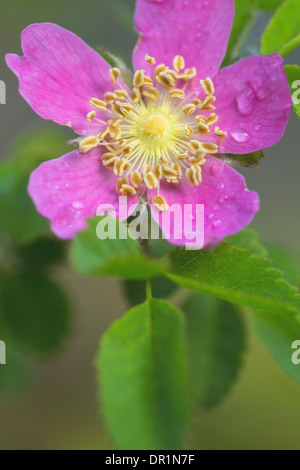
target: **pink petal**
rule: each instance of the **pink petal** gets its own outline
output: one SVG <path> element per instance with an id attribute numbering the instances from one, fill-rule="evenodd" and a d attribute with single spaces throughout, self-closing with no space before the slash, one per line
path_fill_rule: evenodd
<path id="1" fill-rule="evenodd" d="M 101 99 L 106 91 L 110 91 L 114 88 L 109 73 L 110 66 L 104 61 L 100 55 L 74 34 L 54 24 L 48 23 L 32 24 L 22 32 L 22 47 L 24 54 L 23 58 L 13 54 L 6 54 L 7 64 L 19 79 L 20 86 L 19 90 L 24 99 L 28 102 L 35 112 L 45 119 L 50 119 L 60 124 L 69 126 L 82 135 L 94 133 L 102 129 L 103 125 L 96 121 L 88 122 L 86 118 L 87 113 L 92 110 L 88 100 L 94 97 Z"/>
<path id="2" fill-rule="evenodd" d="M 157 62 L 172 66 L 173 58 L 177 55 L 182 55 L 185 59 L 187 68 L 196 67 L 201 77 L 214 76 L 223 60 L 231 30 L 234 14 L 234 0 L 137 0 L 135 19 L 136 28 L 141 36 L 133 55 L 135 69 L 147 69 L 147 64 L 144 59 L 146 53 L 156 58 Z"/>
<path id="3" fill-rule="evenodd" d="M 228 132 L 228 136 L 224 139 L 221 151 L 236 154 L 250 153 L 273 145 L 281 139 L 290 114 L 291 104 L 291 95 L 283 64 L 283 60 L 277 53 L 270 56 L 253 57 L 241 60 L 235 64 L 221 70 L 215 78 L 214 82 L 216 90 L 216 112 L 219 116 L 218 126 L 223 130 Z"/>
<path id="4" fill-rule="evenodd" d="M 204 204 L 204 248 L 211 248 L 217 245 L 224 237 L 232 235 L 240 231 L 251 222 L 255 214 L 259 209 L 259 198 L 256 192 L 247 190 L 243 176 L 230 167 L 214 157 L 208 156 L 206 164 L 202 168 L 203 182 L 198 186 L 192 186 L 185 178 L 177 185 L 163 183 L 159 193 L 165 198 L 170 207 L 166 212 L 159 212 L 155 207 L 151 208 L 154 219 L 160 226 L 164 234 L 167 235 L 167 225 L 162 223 L 162 217 L 170 211 L 173 204 L 179 205 L 178 209 L 183 213 L 184 205 L 191 204 L 193 208 L 189 219 L 194 222 L 184 224 L 184 217 L 181 222 L 171 223 L 170 237 L 167 237 L 170 243 L 181 246 L 192 243 L 195 248 L 201 248 L 201 233 L 197 233 L 198 245 L 195 235 L 196 204 Z M 156 191 L 149 191 L 149 202 Z M 192 235 L 195 237 L 192 241 L 188 238 Z M 181 239 L 177 237 L 182 234 Z"/>
<path id="5" fill-rule="evenodd" d="M 73 238 L 77 232 L 86 228 L 86 219 L 95 216 L 99 205 L 111 205 L 115 208 L 116 216 L 123 220 L 129 215 L 119 211 L 119 197 L 115 190 L 117 178 L 112 170 L 108 170 L 103 166 L 99 149 L 95 149 L 84 155 L 76 150 L 59 158 L 43 163 L 31 174 L 28 191 L 36 206 L 38 213 L 51 221 L 51 229 L 59 238 L 68 239 Z M 138 196 L 130 196 L 127 202 L 129 207 L 133 206 L 138 203 Z"/>

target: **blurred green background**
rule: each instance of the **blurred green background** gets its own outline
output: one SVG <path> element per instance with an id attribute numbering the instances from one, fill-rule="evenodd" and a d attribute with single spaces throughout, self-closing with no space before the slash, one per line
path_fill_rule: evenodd
<path id="1" fill-rule="evenodd" d="M 74 313 L 72 333 L 60 354 L 48 361 L 33 363 L 34 377 L 24 389 L 0 395 L 0 449 L 111 449 L 112 444 L 105 430 L 96 398 L 96 383 L 93 363 L 100 337 L 113 321 L 123 315 L 127 306 L 119 283 L 111 279 L 91 279 L 77 276 L 66 266 L 55 271 L 56 276 L 68 286 Z M 249 326 L 249 351 L 238 383 L 223 403 L 214 410 L 195 416 L 193 430 L 187 447 L 195 449 L 300 449 L 298 427 L 300 415 L 300 388 L 281 372 L 255 338 Z M 76 33 L 92 46 L 100 45 L 114 52 L 118 52 L 129 60 L 137 36 L 130 28 L 130 19 L 125 18 L 124 4 L 134 4 L 133 0 L 84 0 L 53 0 L 49 2 L 38 0 L 12 0 L 1 4 L 0 31 L 0 79 L 5 81 L 7 88 L 7 105 L 0 105 L 0 157 L 4 157 L 17 136 L 36 129 L 55 128 L 54 124 L 41 120 L 17 93 L 17 80 L 5 65 L 4 56 L 7 52 L 20 53 L 20 32 L 30 23 L 47 21 L 54 22 Z M 283 244 L 299 254 L 299 235 L 300 231 L 299 212 L 299 120 L 293 112 L 286 134 L 280 143 L 265 152 L 266 157 L 258 168 L 244 171 L 249 189 L 256 189 L 261 196 L 262 208 L 252 225 L 260 232 L 263 241 Z M 244 51 L 247 56 L 258 52 L 258 39 L 268 17 L 262 14 Z M 300 63 L 299 50 L 287 59 L 287 63 Z M 0 367 L 0 374 L 10 367 L 9 363 Z"/>

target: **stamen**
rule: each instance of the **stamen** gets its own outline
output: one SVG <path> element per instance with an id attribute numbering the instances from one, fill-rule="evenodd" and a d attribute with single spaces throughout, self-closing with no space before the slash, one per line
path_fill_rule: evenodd
<path id="1" fill-rule="evenodd" d="M 129 115 L 133 107 L 131 104 L 127 103 L 123 103 L 119 101 L 116 102 L 116 103 L 112 105 L 112 110 L 114 114 L 120 117 L 124 118 L 124 117 Z"/>
<path id="2" fill-rule="evenodd" d="M 201 167 L 199 166 L 194 166 L 186 170 L 186 175 L 190 183 L 194 186 L 198 186 L 202 181 L 202 174 Z"/>
<path id="3" fill-rule="evenodd" d="M 106 111 L 106 106 L 107 106 L 106 102 L 96 98 L 92 98 L 88 103 L 96 109 L 102 111 Z"/>
<path id="4" fill-rule="evenodd" d="M 100 141 L 96 136 L 90 136 L 81 140 L 79 144 L 79 149 L 81 153 L 86 153 L 88 152 L 99 145 Z"/>
<path id="5" fill-rule="evenodd" d="M 181 152 L 177 154 L 177 158 L 182 161 L 183 160 L 185 160 L 188 156 L 188 151 L 184 151 L 186 152 Z"/>
<path id="6" fill-rule="evenodd" d="M 176 179 L 177 181 L 178 174 L 177 176 L 177 171 L 175 169 L 168 167 L 165 164 L 162 168 L 162 172 L 164 177 L 168 180 L 171 181 Z"/>
<path id="7" fill-rule="evenodd" d="M 218 145 L 214 143 L 210 143 L 208 142 L 206 143 L 202 143 L 202 147 L 207 153 L 214 154 L 218 153 Z"/>
<path id="8" fill-rule="evenodd" d="M 96 112 L 94 111 L 92 111 L 87 114 L 87 119 L 88 121 L 92 121 L 96 116 Z"/>
<path id="9" fill-rule="evenodd" d="M 185 135 L 189 137 L 193 135 L 192 134 L 194 133 L 194 131 L 190 126 L 186 125 L 184 129 L 184 131 Z"/>
<path id="10" fill-rule="evenodd" d="M 213 94 L 215 93 L 215 89 L 212 80 L 209 78 L 204 79 L 206 80 L 200 80 L 200 83 L 204 90 L 207 95 Z"/>
<path id="11" fill-rule="evenodd" d="M 117 100 L 117 95 L 115 93 L 111 92 L 108 92 L 104 94 L 104 99 L 106 102 L 106 103 L 110 105 L 113 104 L 114 101 Z"/>
<path id="12" fill-rule="evenodd" d="M 153 173 L 158 180 L 160 180 L 162 177 L 162 166 L 159 164 L 157 164 L 153 169 Z"/>
<path id="13" fill-rule="evenodd" d="M 185 65 L 185 61 L 183 57 L 179 55 L 176 55 L 174 58 L 173 62 L 173 66 L 176 72 L 178 72 L 183 69 L 184 69 Z"/>
<path id="14" fill-rule="evenodd" d="M 131 172 L 130 177 L 131 175 L 131 181 L 134 187 L 137 188 L 142 184 L 142 178 L 139 172 L 137 171 L 133 171 L 135 172 Z"/>
<path id="15" fill-rule="evenodd" d="M 164 211 L 169 209 L 169 206 L 166 201 L 162 196 L 153 196 L 151 200 L 151 203 L 161 211 Z"/>
<path id="16" fill-rule="evenodd" d="M 192 140 L 189 142 L 189 146 L 192 150 L 192 151 L 196 152 L 197 151 L 201 148 L 203 144 L 202 144 L 197 140 Z"/>
<path id="17" fill-rule="evenodd" d="M 156 80 L 158 75 L 161 73 L 166 72 L 168 71 L 168 67 L 164 64 L 160 64 L 156 67 L 154 75 L 154 79 Z"/>
<path id="18" fill-rule="evenodd" d="M 120 193 L 124 196 L 132 196 L 136 194 L 136 190 L 131 186 L 127 184 L 123 184 L 120 190 Z"/>
<path id="19" fill-rule="evenodd" d="M 210 115 L 207 121 L 207 125 L 210 126 L 214 124 L 218 121 L 219 118 L 218 117 L 215 113 L 214 113 L 210 114 Z"/>
<path id="20" fill-rule="evenodd" d="M 139 90 L 140 89 L 135 87 L 135 88 L 132 89 L 132 99 L 134 104 L 136 104 L 140 101 L 141 97 L 141 95 Z"/>
<path id="21" fill-rule="evenodd" d="M 104 131 L 100 132 L 97 137 L 101 143 L 102 142 L 103 142 L 105 138 L 108 134 L 109 134 L 110 130 L 108 126 Z"/>
<path id="22" fill-rule="evenodd" d="M 143 91 L 143 95 L 149 98 L 155 102 L 159 100 L 160 96 L 160 94 L 159 90 L 154 87 L 149 87 L 148 89 Z"/>
<path id="23" fill-rule="evenodd" d="M 119 99 L 121 101 L 126 100 L 124 99 L 128 98 L 128 93 L 124 90 L 116 89 L 118 90 L 114 90 L 114 94 L 116 94 L 118 100 Z"/>
<path id="24" fill-rule="evenodd" d="M 117 67 L 113 67 L 115 68 L 109 70 L 110 76 L 114 84 L 115 84 L 117 80 L 120 75 L 120 71 Z"/>
<path id="25" fill-rule="evenodd" d="M 169 91 L 169 95 L 173 98 L 184 99 L 185 97 L 185 92 L 181 89 L 172 89 Z"/>
<path id="26" fill-rule="evenodd" d="M 107 153 L 102 155 L 102 160 L 103 164 L 106 168 L 113 169 L 116 161 L 120 160 L 119 159 L 115 154 L 111 153 Z"/>
<path id="27" fill-rule="evenodd" d="M 215 134 L 220 137 L 223 138 L 227 136 L 227 132 L 226 131 L 222 131 L 219 127 L 215 127 Z"/>
<path id="28" fill-rule="evenodd" d="M 119 194 L 121 194 L 121 189 L 124 184 L 126 185 L 130 184 L 129 183 L 128 177 L 121 178 L 121 177 L 117 179 L 116 188 L 116 192 Z"/>
<path id="29" fill-rule="evenodd" d="M 186 116 L 190 116 L 191 115 L 195 112 L 196 108 L 194 105 L 195 104 L 187 104 L 185 105 L 181 108 L 184 114 L 185 112 Z"/>
<path id="30" fill-rule="evenodd" d="M 130 162 L 127 160 L 123 158 L 117 158 L 119 159 L 115 160 L 114 167 L 114 173 L 119 176 L 122 176 L 124 172 L 125 171 L 129 170 L 131 166 Z"/>
<path id="31" fill-rule="evenodd" d="M 122 131 L 121 132 L 121 128 L 117 127 L 111 127 L 110 130 L 110 134 L 111 138 L 115 139 L 119 139 L 121 135 Z"/>
<path id="32" fill-rule="evenodd" d="M 201 150 L 196 152 L 195 156 L 189 158 L 189 161 L 191 165 L 201 165 L 205 163 L 207 161 L 205 160 L 206 154 L 202 152 L 201 151 Z"/>
<path id="33" fill-rule="evenodd" d="M 156 62 L 155 58 L 151 57 L 150 55 L 146 53 L 145 57 L 145 61 L 146 61 L 151 64 L 154 65 L 156 64 Z"/>
<path id="34" fill-rule="evenodd" d="M 153 172 L 147 172 L 144 177 L 144 181 L 148 188 L 150 189 L 154 189 L 158 187 L 158 181 Z"/>
<path id="35" fill-rule="evenodd" d="M 175 81 L 173 77 L 169 73 L 165 72 L 160 72 L 156 77 L 156 79 L 160 85 L 162 85 L 164 88 L 169 89 L 173 88 L 175 84 Z"/>
<path id="36" fill-rule="evenodd" d="M 197 126 L 197 130 L 200 135 L 210 133 L 210 129 L 208 125 L 202 122 L 200 122 Z"/>
<path id="37" fill-rule="evenodd" d="M 144 84 L 144 70 L 141 69 L 141 70 L 136 71 L 134 75 L 133 82 L 134 87 L 142 87 Z"/>

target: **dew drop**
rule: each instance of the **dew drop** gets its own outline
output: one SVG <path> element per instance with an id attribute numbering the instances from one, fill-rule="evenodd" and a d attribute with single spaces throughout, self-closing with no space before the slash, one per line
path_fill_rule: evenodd
<path id="1" fill-rule="evenodd" d="M 255 130 L 260 130 L 261 129 L 261 125 L 256 125 L 255 128 Z"/>
<path id="2" fill-rule="evenodd" d="M 224 183 L 223 184 L 222 182 L 218 184 L 217 187 L 218 190 L 223 190 L 225 186 Z"/>
<path id="3" fill-rule="evenodd" d="M 243 143 L 248 141 L 250 137 L 250 135 L 246 130 L 242 129 L 233 129 L 230 133 L 233 138 L 236 142 Z"/>
<path id="4" fill-rule="evenodd" d="M 221 226 L 222 226 L 222 222 L 219 218 L 218 220 L 214 221 L 212 225 L 213 225 L 213 227 L 217 228 Z"/>
<path id="5" fill-rule="evenodd" d="M 72 207 L 77 210 L 82 209 L 84 205 L 83 204 L 81 201 L 75 201 L 72 203 Z"/>
<path id="6" fill-rule="evenodd" d="M 237 97 L 236 99 L 237 101 L 238 108 L 241 114 L 244 115 L 249 115 L 253 109 L 254 108 L 255 98 L 255 93 L 253 89 L 249 86 L 248 87 L 241 91 Z"/>

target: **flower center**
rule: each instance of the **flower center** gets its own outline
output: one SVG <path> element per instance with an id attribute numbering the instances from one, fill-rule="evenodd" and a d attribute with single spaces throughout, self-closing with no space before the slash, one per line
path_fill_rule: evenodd
<path id="1" fill-rule="evenodd" d="M 144 70 L 138 70 L 134 76 L 131 97 L 119 81 L 120 71 L 117 67 L 110 70 L 110 75 L 114 86 L 113 90 L 104 94 L 103 99 L 93 98 L 89 102 L 93 109 L 87 116 L 88 121 L 95 120 L 105 126 L 104 130 L 97 135 L 86 137 L 80 141 L 79 148 L 83 154 L 98 146 L 104 146 L 107 151 L 102 154 L 102 162 L 105 167 L 113 170 L 116 176 L 116 192 L 128 196 L 136 194 L 136 190 L 144 183 L 149 189 L 157 189 L 157 195 L 152 197 L 151 202 L 161 210 L 166 210 L 169 206 L 159 192 L 161 182 L 164 178 L 168 183 L 179 184 L 184 175 L 192 185 L 199 185 L 202 181 L 202 167 L 206 162 L 206 155 L 218 153 L 220 144 L 227 134 L 215 125 L 219 117 L 214 112 L 215 92 L 213 83 L 211 79 L 200 80 L 199 86 L 194 85 L 198 73 L 195 68 L 185 69 L 184 57 L 178 56 L 174 58 L 172 70 L 163 64 L 157 65 L 152 74 L 150 68 L 156 64 L 155 59 L 146 54 L 145 59 L 148 63 L 149 73 L 153 78 L 147 75 Z"/>
<path id="2" fill-rule="evenodd" d="M 147 134 L 150 134 L 154 136 L 157 136 L 164 133 L 166 129 L 166 123 L 164 119 L 160 117 L 156 116 L 152 117 L 149 121 L 145 122 L 143 129 Z"/>

